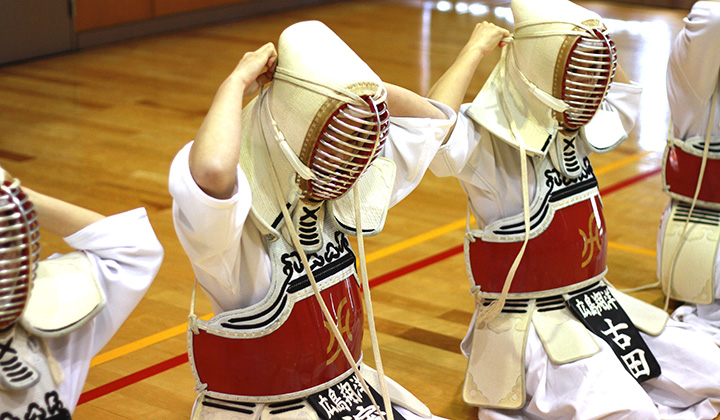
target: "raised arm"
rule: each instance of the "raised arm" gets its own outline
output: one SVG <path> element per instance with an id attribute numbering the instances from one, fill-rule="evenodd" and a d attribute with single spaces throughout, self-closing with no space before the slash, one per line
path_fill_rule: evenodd
<path id="1" fill-rule="evenodd" d="M 207 194 L 216 198 L 228 198 L 232 195 L 236 181 L 236 170 L 240 151 L 241 137 L 241 114 L 244 97 L 252 96 L 265 84 L 271 80 L 276 65 L 277 53 L 275 47 L 271 42 L 254 51 L 246 53 L 232 72 L 219 88 L 211 106 L 198 132 L 189 157 L 190 171 L 197 185 Z"/>
<path id="2" fill-rule="evenodd" d="M 401 87 L 387 83 L 384 84 L 388 93 L 387 103 L 391 116 L 396 117 L 413 117 L 424 118 L 447 119 L 447 116 L 429 102 L 419 95 L 411 91 Z"/>
<path id="3" fill-rule="evenodd" d="M 453 63 L 431 88 L 428 93 L 427 97 L 446 104 L 458 112 L 463 101 L 467 89 L 482 58 L 498 46 L 503 47 L 506 43 L 502 39 L 510 36 L 510 31 L 488 22 L 483 22 L 476 25 L 470 38 Z"/>
<path id="4" fill-rule="evenodd" d="M 105 218 L 103 215 L 95 212 L 55 198 L 39 193 L 22 185 L 22 190 L 26 193 L 33 204 L 38 217 L 38 222 L 42 228 L 52 233 L 63 237 L 67 237 L 92 224 Z"/>
<path id="5" fill-rule="evenodd" d="M 718 76 L 720 69 L 720 52 L 717 47 L 720 42 L 720 1 L 698 1 L 684 20 L 684 27 L 678 34 L 673 43 L 668 62 L 667 75 L 667 85 L 668 99 L 673 122 L 674 135 L 679 138 L 688 138 L 700 135 L 704 135 L 710 106 L 710 100 L 713 94 L 717 90 Z"/>

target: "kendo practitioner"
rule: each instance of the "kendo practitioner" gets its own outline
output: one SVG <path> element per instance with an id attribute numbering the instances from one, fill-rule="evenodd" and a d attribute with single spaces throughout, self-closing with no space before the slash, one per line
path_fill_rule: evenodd
<path id="1" fill-rule="evenodd" d="M 663 161 L 663 175 L 664 189 L 671 197 L 662 217 L 658 238 L 658 273 L 666 296 L 688 303 L 676 309 L 672 317 L 693 325 L 712 335 L 716 343 L 720 345 L 720 257 L 720 183 L 720 115 L 717 104 L 720 100 L 718 81 L 720 70 L 720 51 L 712 46 L 720 45 L 720 1 L 699 1 L 693 6 L 673 44 L 667 68 L 667 89 L 671 115 L 671 127 Z"/>
<path id="2" fill-rule="evenodd" d="M 461 350 L 469 358 L 462 396 L 467 403 L 479 407 L 479 419 L 630 419 L 713 419 L 720 410 L 720 350 L 706 336 L 672 320 L 660 309 L 615 290 L 606 279 L 607 234 L 597 182 L 587 155 L 610 151 L 626 138 L 635 121 L 641 88 L 628 80 L 617 64 L 616 49 L 599 15 L 565 0 L 513 0 L 514 31 L 496 67 L 473 102 L 460 105 L 481 52 L 473 47 L 474 36 L 451 67 L 432 88 L 428 96 L 459 109 L 457 125 L 429 168 L 438 176 L 457 176 L 468 197 L 469 212 L 478 226 L 468 225 L 465 241 L 466 264 L 476 308 Z"/>
<path id="3" fill-rule="evenodd" d="M 195 140 L 177 153 L 170 171 L 170 192 L 174 199 L 174 223 L 180 240 L 192 264 L 198 282 L 212 304 L 215 316 L 209 323 L 190 315 L 189 354 L 198 393 L 191 419 L 262 419 L 431 418 L 431 412 L 405 389 L 383 376 L 377 353 L 374 358 L 377 372 L 362 363 L 363 313 L 359 281 L 354 254 L 346 235 L 358 235 L 359 272 L 364 273 L 362 237 L 381 232 L 388 208 L 400 201 L 418 184 L 455 119 L 455 113 L 445 105 L 421 97 L 402 88 L 384 83 L 339 37 L 319 21 L 295 23 L 280 34 L 277 51 L 271 42 L 245 55 L 219 89 Z M 244 108 L 241 100 L 259 91 Z M 386 410 L 388 396 L 395 410 Z M 368 317 L 371 336 L 373 332 L 372 317 Z M 373 306 L 366 300 L 368 313 Z M 363 295 L 369 296 L 367 283 Z"/>
<path id="4" fill-rule="evenodd" d="M 151 284 L 162 262 L 163 250 L 150 225 L 145 209 L 140 208 L 108 217 L 22 187 L 19 181 L 0 168 L 0 420 L 70 420 L 82 391 L 92 359 L 107 343 L 139 302 Z M 62 255 L 56 254 L 40 262 L 40 229 L 62 236 L 66 243 L 77 251 Z"/>

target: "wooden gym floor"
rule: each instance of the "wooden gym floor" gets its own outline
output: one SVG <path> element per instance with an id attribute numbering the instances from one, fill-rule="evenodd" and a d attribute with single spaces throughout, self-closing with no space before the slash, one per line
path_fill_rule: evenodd
<path id="1" fill-rule="evenodd" d="M 423 94 L 453 60 L 477 22 L 488 20 L 511 29 L 508 4 L 494 0 L 492 7 L 431 1 L 364 1 L 341 2 L 87 49 L 81 52 L 0 67 L 0 164 L 34 189 L 109 215 L 144 205 L 165 250 L 165 262 L 147 295 L 107 347 L 95 358 L 75 418 L 80 419 L 188 419 L 195 393 L 185 350 L 185 327 L 194 275 L 174 233 L 167 184 L 168 167 L 175 153 L 194 136 L 217 88 L 244 53 L 276 39 L 283 28 L 300 20 L 318 19 L 334 29 L 384 79 Z M 374 305 L 386 372 L 425 402 L 436 415 L 459 420 L 476 418 L 476 409 L 464 405 L 460 396 L 466 361 L 458 350 L 473 309 L 461 250 L 465 212 L 465 197 L 455 179 L 438 179 L 429 172 L 417 190 L 392 210 L 382 234 L 366 240 Z M 601 186 L 609 236 L 609 279 L 622 289 L 655 282 L 655 242 L 659 218 L 668 198 L 660 190 L 661 158 L 669 119 L 665 93 L 665 68 L 671 40 L 680 28 L 685 11 L 594 1 L 580 3 L 604 16 L 617 45 L 621 63 L 631 78 L 644 86 L 640 121 L 628 140 L 613 152 L 591 158 Z M 472 100 L 499 56 L 495 53 L 484 60 L 466 99 Z M 68 250 L 60 239 L 47 234 L 42 239 L 43 255 Z M 662 293 L 655 289 L 635 294 L 645 300 L 662 306 Z M 212 312 L 208 301 L 200 295 L 197 311 L 202 315 Z M 368 344 L 364 356 L 372 362 Z"/>

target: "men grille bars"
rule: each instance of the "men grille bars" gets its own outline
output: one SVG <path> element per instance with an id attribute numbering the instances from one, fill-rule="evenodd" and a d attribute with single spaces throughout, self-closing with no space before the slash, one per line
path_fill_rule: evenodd
<path id="1" fill-rule="evenodd" d="M 37 217 L 32 204 L 24 193 L 19 189 L 19 182 L 6 183 L 0 187 L 0 231 L 0 328 L 8 327 L 18 319 L 26 305 L 32 285 L 40 255 L 39 232 Z"/>
<path id="2" fill-rule="evenodd" d="M 566 128 L 576 129 L 588 123 L 596 112 L 605 96 L 615 74 L 617 66 L 617 52 L 614 42 L 603 32 L 594 28 L 591 32 L 586 32 L 578 39 L 569 55 L 566 66 L 566 75 L 563 85 L 562 98 L 570 107 L 564 114 Z"/>
<path id="3" fill-rule="evenodd" d="M 334 199 L 343 195 L 354 183 L 368 166 L 370 166 L 384 145 L 389 129 L 389 113 L 385 102 L 377 102 L 368 96 L 362 96 L 368 106 L 364 109 L 352 104 L 344 104 L 327 122 L 309 160 L 309 166 L 316 178 L 309 181 L 308 196 L 317 199 Z"/>

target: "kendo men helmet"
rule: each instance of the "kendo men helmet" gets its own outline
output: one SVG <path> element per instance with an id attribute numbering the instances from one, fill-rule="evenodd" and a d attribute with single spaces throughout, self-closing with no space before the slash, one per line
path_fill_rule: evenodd
<path id="1" fill-rule="evenodd" d="M 567 0 L 513 0 L 511 5 L 515 21 L 513 40 L 504 50 L 502 58 L 469 109 L 467 114 L 501 138 L 516 146 L 521 139 L 529 153 L 545 155 L 559 131 L 572 132 L 584 127 L 598 112 L 612 82 L 617 66 L 616 47 L 599 15 Z"/>
<path id="2" fill-rule="evenodd" d="M 267 111 L 274 121 L 273 126 L 284 155 L 297 174 L 297 182 L 305 198 L 315 200 L 337 199 L 347 192 L 379 154 L 388 135 L 389 115 L 386 103 L 386 91 L 380 79 L 340 38 L 321 22 L 309 21 L 296 24 L 283 31 L 278 42 L 278 60 L 273 83 L 266 95 Z"/>
<path id="3" fill-rule="evenodd" d="M 0 188 L 0 330 L 6 329 L 13 325 L 21 316 L 28 302 L 39 260 L 39 228 L 35 211 L 32 203 L 21 189 L 19 181 L 15 179 L 4 179 Z"/>

